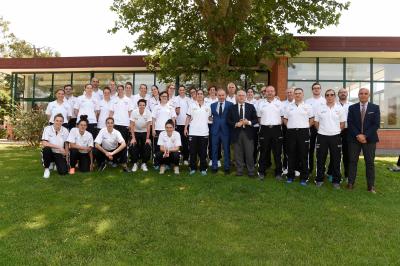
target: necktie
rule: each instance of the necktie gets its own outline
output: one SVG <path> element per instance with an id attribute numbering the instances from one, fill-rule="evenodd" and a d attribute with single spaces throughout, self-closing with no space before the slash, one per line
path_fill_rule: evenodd
<path id="1" fill-rule="evenodd" d="M 240 119 L 244 119 L 243 106 L 241 103 L 240 108 L 239 117 Z"/>
<path id="2" fill-rule="evenodd" d="M 362 104 L 361 115 L 361 131 L 363 134 L 364 120 L 366 111 L 366 107 L 365 104 Z"/>
<path id="3" fill-rule="evenodd" d="M 222 101 L 219 106 L 219 115 L 222 116 L 222 111 L 223 113 L 222 107 L 222 103 L 223 105 Z"/>

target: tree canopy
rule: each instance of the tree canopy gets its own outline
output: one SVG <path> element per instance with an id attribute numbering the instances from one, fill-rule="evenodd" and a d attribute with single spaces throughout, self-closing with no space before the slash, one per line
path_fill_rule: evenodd
<path id="1" fill-rule="evenodd" d="M 256 69 L 268 69 L 267 60 L 282 55 L 295 56 L 306 47 L 305 43 L 295 38 L 292 32 L 299 34 L 313 34 L 318 29 L 337 24 L 342 11 L 348 9 L 349 3 L 330 0 L 311 1 L 297 0 L 288 1 L 284 0 L 114 0 L 111 10 L 118 14 L 118 19 L 110 32 L 114 33 L 122 29 L 127 29 L 134 38 L 133 44 L 124 48 L 129 53 L 144 51 L 148 54 L 146 58 L 149 69 L 159 67 L 161 78 L 165 80 L 172 80 L 178 75 L 183 74 L 189 78 L 195 73 L 202 69 L 207 69 L 209 81 L 221 85 L 230 80 L 237 80 L 241 74 L 252 76 Z"/>

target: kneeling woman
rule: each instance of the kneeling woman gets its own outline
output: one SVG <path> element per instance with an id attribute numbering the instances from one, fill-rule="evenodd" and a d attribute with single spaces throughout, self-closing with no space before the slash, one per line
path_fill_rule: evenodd
<path id="1" fill-rule="evenodd" d="M 181 145 L 181 140 L 179 132 L 174 130 L 175 126 L 174 127 L 174 123 L 171 119 L 166 122 L 165 126 L 165 130 L 160 133 L 157 144 L 160 146 L 160 151 L 157 152 L 156 157 L 157 160 L 160 164 L 160 174 L 164 174 L 165 170 L 165 165 L 174 164 L 174 173 L 179 175 L 179 166 L 180 154 L 179 150 Z"/>
<path id="2" fill-rule="evenodd" d="M 69 173 L 74 175 L 77 162 L 79 162 L 79 171 L 83 172 L 87 172 L 93 170 L 93 157 L 92 153 L 93 143 L 93 137 L 91 133 L 86 130 L 88 126 L 88 121 L 86 115 L 81 115 L 78 123 L 78 127 L 72 128 L 68 137 L 68 141 L 70 150 L 70 168 Z"/>
<path id="3" fill-rule="evenodd" d="M 49 178 L 50 174 L 49 166 L 52 162 L 56 162 L 55 163 L 57 170 L 60 175 L 64 175 L 68 173 L 68 167 L 66 157 L 68 153 L 68 146 L 66 142 L 69 134 L 68 130 L 62 126 L 64 119 L 62 114 L 58 114 L 54 116 L 54 124 L 49 126 L 45 127 L 42 135 L 42 144 L 43 148 L 42 153 L 42 160 L 44 168 L 45 168 L 43 178 Z"/>
<path id="4" fill-rule="evenodd" d="M 127 167 L 127 153 L 126 144 L 124 139 L 121 134 L 118 130 L 114 129 L 114 118 L 110 117 L 106 119 L 106 128 L 101 129 L 97 136 L 95 140 L 95 146 L 94 155 L 96 159 L 99 169 L 99 171 L 103 171 L 106 167 L 106 160 L 112 161 L 114 163 L 118 163 L 118 162 L 122 165 L 124 172 L 129 172 L 129 169 Z"/>

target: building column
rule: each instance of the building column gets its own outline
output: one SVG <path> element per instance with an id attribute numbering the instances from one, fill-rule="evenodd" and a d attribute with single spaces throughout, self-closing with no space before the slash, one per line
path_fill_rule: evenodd
<path id="1" fill-rule="evenodd" d="M 285 92 L 287 87 L 288 81 L 288 74 L 287 59 L 289 59 L 285 56 L 281 56 L 281 57 L 276 58 L 275 62 L 272 66 L 270 74 L 270 84 L 275 87 L 277 92 L 277 96 L 282 100 L 286 99 L 286 97 Z"/>

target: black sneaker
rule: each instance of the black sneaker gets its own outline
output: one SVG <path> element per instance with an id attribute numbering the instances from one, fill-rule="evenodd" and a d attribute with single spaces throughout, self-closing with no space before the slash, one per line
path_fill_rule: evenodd
<path id="1" fill-rule="evenodd" d="M 258 177 L 260 181 L 264 181 L 265 177 L 265 174 L 263 174 L 259 172 L 258 173 Z"/>
<path id="2" fill-rule="evenodd" d="M 99 165 L 98 170 L 100 172 L 104 171 L 106 169 L 107 165 L 106 163 L 103 163 Z"/>

